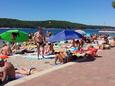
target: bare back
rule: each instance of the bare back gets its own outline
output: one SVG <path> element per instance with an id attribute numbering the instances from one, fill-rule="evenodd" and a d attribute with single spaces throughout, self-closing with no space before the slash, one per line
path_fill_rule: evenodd
<path id="1" fill-rule="evenodd" d="M 4 70 L 6 73 L 8 78 L 15 78 L 15 69 L 13 65 L 9 62 L 5 62 L 4 69 Z"/>

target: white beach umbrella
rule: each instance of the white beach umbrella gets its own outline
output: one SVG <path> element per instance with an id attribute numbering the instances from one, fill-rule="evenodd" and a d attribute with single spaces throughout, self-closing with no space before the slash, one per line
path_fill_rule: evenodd
<path id="1" fill-rule="evenodd" d="M 83 35 L 87 34 L 86 33 L 85 31 L 81 30 L 75 30 L 75 32 L 77 32 Z"/>

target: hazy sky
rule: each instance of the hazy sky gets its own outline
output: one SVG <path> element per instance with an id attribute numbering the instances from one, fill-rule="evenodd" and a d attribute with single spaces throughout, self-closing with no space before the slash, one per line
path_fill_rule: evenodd
<path id="1" fill-rule="evenodd" d="M 0 18 L 11 18 L 25 20 L 59 20 L 71 21 L 71 22 L 87 24 L 98 25 L 104 25 L 115 26 L 115 9 L 112 8 L 112 1 L 115 1 L 113 0 L 0 0 Z"/>

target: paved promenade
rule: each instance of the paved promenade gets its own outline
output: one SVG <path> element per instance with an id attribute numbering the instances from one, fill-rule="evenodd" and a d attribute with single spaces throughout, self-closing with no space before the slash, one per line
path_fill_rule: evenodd
<path id="1" fill-rule="evenodd" d="M 79 62 L 81 63 L 76 62 L 71 65 L 69 65 L 65 67 L 43 75 L 38 77 L 36 77 L 30 80 L 28 80 L 22 83 L 20 83 L 14 86 L 115 86 L 115 48 L 111 48 L 113 49 L 107 50 L 99 51 L 98 55 L 100 55 L 100 57 L 97 57 L 95 61 L 89 62 Z M 9 85 L 11 86 L 10 83 Z"/>

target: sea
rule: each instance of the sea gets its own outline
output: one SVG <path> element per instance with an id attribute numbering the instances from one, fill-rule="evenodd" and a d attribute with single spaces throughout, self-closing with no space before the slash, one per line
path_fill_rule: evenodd
<path id="1" fill-rule="evenodd" d="M 34 33 L 39 30 L 36 28 L 0 28 L 0 34 L 8 30 L 14 29 L 18 29 L 25 32 L 30 33 Z M 52 32 L 50 33 L 55 34 L 65 29 L 61 28 L 43 28 L 44 33 L 48 32 Z M 88 29 L 81 29 L 84 31 L 89 34 L 102 34 L 98 32 L 101 30 L 99 29 L 90 29 L 86 28 Z M 115 33 L 104 33 L 110 35 L 111 36 L 115 36 Z M 111 30 L 114 31 L 115 31 L 115 29 Z M 74 28 L 73 30 L 75 30 Z"/>

